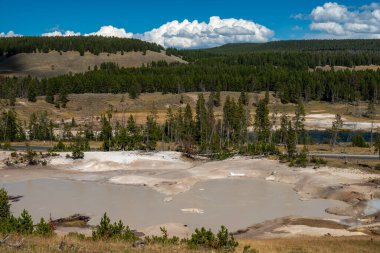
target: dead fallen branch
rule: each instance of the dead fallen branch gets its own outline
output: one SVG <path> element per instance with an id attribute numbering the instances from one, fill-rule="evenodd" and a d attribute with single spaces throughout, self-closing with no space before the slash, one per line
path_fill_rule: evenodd
<path id="1" fill-rule="evenodd" d="M 0 245 L 3 244 L 9 247 L 14 248 L 21 248 L 23 245 L 24 238 L 20 239 L 22 240 L 14 243 L 9 243 L 8 240 L 10 237 L 11 236 L 7 235 L 2 239 L 0 241 Z"/>
<path id="2" fill-rule="evenodd" d="M 69 216 L 70 217 L 56 219 L 54 220 L 50 220 L 49 224 L 55 227 L 60 226 L 82 226 L 87 225 L 87 223 L 90 219 L 90 217 L 83 215 L 77 214 L 76 214 Z"/>
<path id="3" fill-rule="evenodd" d="M 17 196 L 8 196 L 8 200 L 12 202 L 17 202 L 24 196 L 20 195 L 15 195 Z"/>

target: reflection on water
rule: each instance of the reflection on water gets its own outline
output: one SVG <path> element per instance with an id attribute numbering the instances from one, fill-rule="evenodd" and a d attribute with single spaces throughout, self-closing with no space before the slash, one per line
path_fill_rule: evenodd
<path id="1" fill-rule="evenodd" d="M 76 213 L 86 214 L 92 217 L 91 224 L 97 224 L 104 211 L 108 213 L 113 220 L 120 219 L 133 228 L 141 228 L 153 225 L 174 222 L 186 224 L 192 229 L 203 226 L 217 229 L 223 224 L 233 230 L 241 229 L 259 222 L 275 218 L 291 215 L 299 215 L 317 217 L 335 217 L 324 212 L 325 208 L 346 205 L 342 202 L 331 200 L 317 200 L 301 201 L 291 187 L 284 184 L 255 179 L 234 179 L 214 180 L 196 184 L 190 191 L 174 196 L 172 201 L 164 201 L 166 196 L 146 187 L 138 186 L 115 185 L 107 183 L 69 181 L 48 179 L 42 179 L 30 181 L 0 184 L 0 187 L 5 187 L 11 195 L 24 195 L 20 201 L 12 204 L 12 211 L 19 215 L 24 208 L 28 210 L 36 220 L 42 217 L 49 218 L 50 214 L 54 218 L 62 217 Z M 194 208 L 205 210 L 203 214 L 185 213 L 180 210 Z"/>

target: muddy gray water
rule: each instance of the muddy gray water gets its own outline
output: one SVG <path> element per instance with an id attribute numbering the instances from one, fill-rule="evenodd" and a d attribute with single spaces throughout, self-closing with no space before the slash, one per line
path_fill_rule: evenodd
<path id="1" fill-rule="evenodd" d="M 7 183 L 0 183 L 0 187 L 5 187 L 11 195 L 24 195 L 20 201 L 12 204 L 12 210 L 17 216 L 25 207 L 36 220 L 42 217 L 49 218 L 50 214 L 54 218 L 62 217 L 76 213 L 86 214 L 92 217 L 90 224 L 97 224 L 104 211 L 108 213 L 113 220 L 120 219 L 133 228 L 141 229 L 148 226 L 174 222 L 188 225 L 190 229 L 203 226 L 216 229 L 225 224 L 230 230 L 236 230 L 270 219 L 291 215 L 338 218 L 337 216 L 327 214 L 324 210 L 329 207 L 344 206 L 344 202 L 317 199 L 315 200 L 301 201 L 296 193 L 289 185 L 254 179 L 235 179 L 213 180 L 196 184 L 190 191 L 174 196 L 170 202 L 164 202 L 166 196 L 146 187 L 139 186 L 116 185 L 107 183 L 91 182 L 84 182 L 65 180 L 41 179 L 21 182 Z M 180 210 L 192 208 L 203 210 L 203 214 L 187 213 Z"/>

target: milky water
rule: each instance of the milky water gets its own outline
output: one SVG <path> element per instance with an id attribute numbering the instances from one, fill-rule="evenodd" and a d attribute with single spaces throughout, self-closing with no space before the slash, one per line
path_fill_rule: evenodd
<path id="1" fill-rule="evenodd" d="M 147 187 L 141 186 L 116 185 L 108 183 L 71 181 L 67 180 L 41 179 L 28 181 L 9 183 L 0 183 L 0 187 L 5 187 L 11 195 L 24 195 L 20 201 L 12 204 L 12 210 L 17 216 L 25 207 L 35 219 L 52 217 L 57 218 L 77 213 L 88 215 L 92 218 L 89 224 L 97 224 L 103 213 L 107 212 L 113 220 L 120 219 L 133 228 L 141 229 L 148 226 L 174 222 L 188 225 L 190 229 L 203 226 L 217 230 L 221 225 L 225 225 L 232 230 L 240 229 L 263 221 L 290 215 L 317 217 L 341 218 L 337 216 L 327 214 L 324 210 L 329 207 L 346 206 L 343 202 L 321 199 L 301 201 L 296 193 L 289 185 L 257 179 L 233 179 L 213 180 L 196 184 L 190 191 L 173 196 L 171 201 L 163 201 L 168 197 Z M 196 209 L 204 213 L 193 213 L 183 212 L 182 209 Z"/>

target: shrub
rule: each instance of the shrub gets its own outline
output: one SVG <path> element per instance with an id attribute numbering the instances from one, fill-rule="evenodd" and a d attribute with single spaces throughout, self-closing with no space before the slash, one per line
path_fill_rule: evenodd
<path id="1" fill-rule="evenodd" d="M 327 164 L 327 161 L 322 158 L 318 158 L 314 156 L 313 155 L 310 161 L 310 162 L 315 164 L 316 165 L 323 165 Z"/>
<path id="2" fill-rule="evenodd" d="M 10 142 L 8 142 L 8 141 L 4 143 L 2 147 L 4 151 L 5 150 L 14 150 L 11 145 Z"/>
<path id="3" fill-rule="evenodd" d="M 258 253 L 258 250 L 252 248 L 248 245 L 246 245 L 245 247 L 244 245 L 243 252 L 244 253 Z"/>
<path id="4" fill-rule="evenodd" d="M 235 241 L 233 236 L 231 235 L 229 235 L 228 230 L 225 226 L 221 226 L 221 230 L 217 233 L 217 239 L 218 243 L 217 247 L 218 249 L 222 249 L 226 251 L 230 251 L 233 252 L 238 245 L 238 242 Z"/>
<path id="5" fill-rule="evenodd" d="M 364 137 L 360 135 L 357 135 L 352 138 L 352 146 L 355 147 L 368 147 L 368 145 L 365 141 Z"/>
<path id="6" fill-rule="evenodd" d="M 308 149 L 304 146 L 300 153 L 297 156 L 294 162 L 295 164 L 296 165 L 300 167 L 306 167 L 308 163 L 307 155 L 308 153 Z"/>
<path id="7" fill-rule="evenodd" d="M 164 227 L 160 227 L 160 228 L 162 235 L 163 236 L 156 236 L 148 237 L 150 236 L 145 237 L 145 241 L 147 244 L 152 243 L 170 244 L 176 245 L 177 244 L 181 241 L 180 240 L 179 238 L 175 236 L 170 238 L 168 235 L 167 229 Z"/>
<path id="8" fill-rule="evenodd" d="M 57 151 L 55 152 L 64 151 L 67 149 L 64 143 L 60 140 L 59 141 L 54 147 L 53 145 L 52 151 Z"/>
<path id="9" fill-rule="evenodd" d="M 217 244 L 216 238 L 211 229 L 207 230 L 203 227 L 199 230 L 198 227 L 193 234 L 191 236 L 190 240 L 188 241 L 188 245 L 191 247 L 197 247 L 212 248 L 216 248 Z"/>
<path id="10" fill-rule="evenodd" d="M 31 234 L 33 231 L 33 221 L 31 215 L 24 209 L 17 221 L 18 223 L 16 231 L 19 233 L 24 234 Z"/>
<path id="11" fill-rule="evenodd" d="M 224 226 L 221 226 L 221 228 L 215 237 L 214 233 L 210 229 L 206 230 L 203 226 L 200 230 L 195 228 L 195 232 L 191 235 L 191 238 L 187 241 L 188 245 L 192 248 L 198 248 L 200 247 L 206 249 L 213 249 L 222 250 L 226 252 L 234 252 L 237 246 L 238 246 L 238 242 L 235 241 L 233 236 L 228 233 L 228 229 Z"/>
<path id="12" fill-rule="evenodd" d="M 34 233 L 38 235 L 47 236 L 49 236 L 53 234 L 53 229 L 48 223 L 47 224 L 43 218 L 41 218 L 39 223 L 36 225 Z"/>
<path id="13" fill-rule="evenodd" d="M 128 226 L 124 226 L 124 225 L 121 220 L 117 223 L 116 222 L 112 224 L 109 217 L 108 217 L 106 213 L 105 212 L 99 224 L 93 231 L 92 236 L 94 240 L 101 240 L 116 239 L 128 241 L 132 242 L 136 240 L 138 238 L 137 237 L 132 230 L 130 230 Z"/>
<path id="14" fill-rule="evenodd" d="M 0 221 L 10 216 L 10 206 L 8 198 L 8 194 L 6 190 L 2 188 L 0 190 Z"/>
<path id="15" fill-rule="evenodd" d="M 77 147 L 73 150 L 71 158 L 74 159 L 83 159 L 84 157 L 84 152 L 79 148 Z"/>

